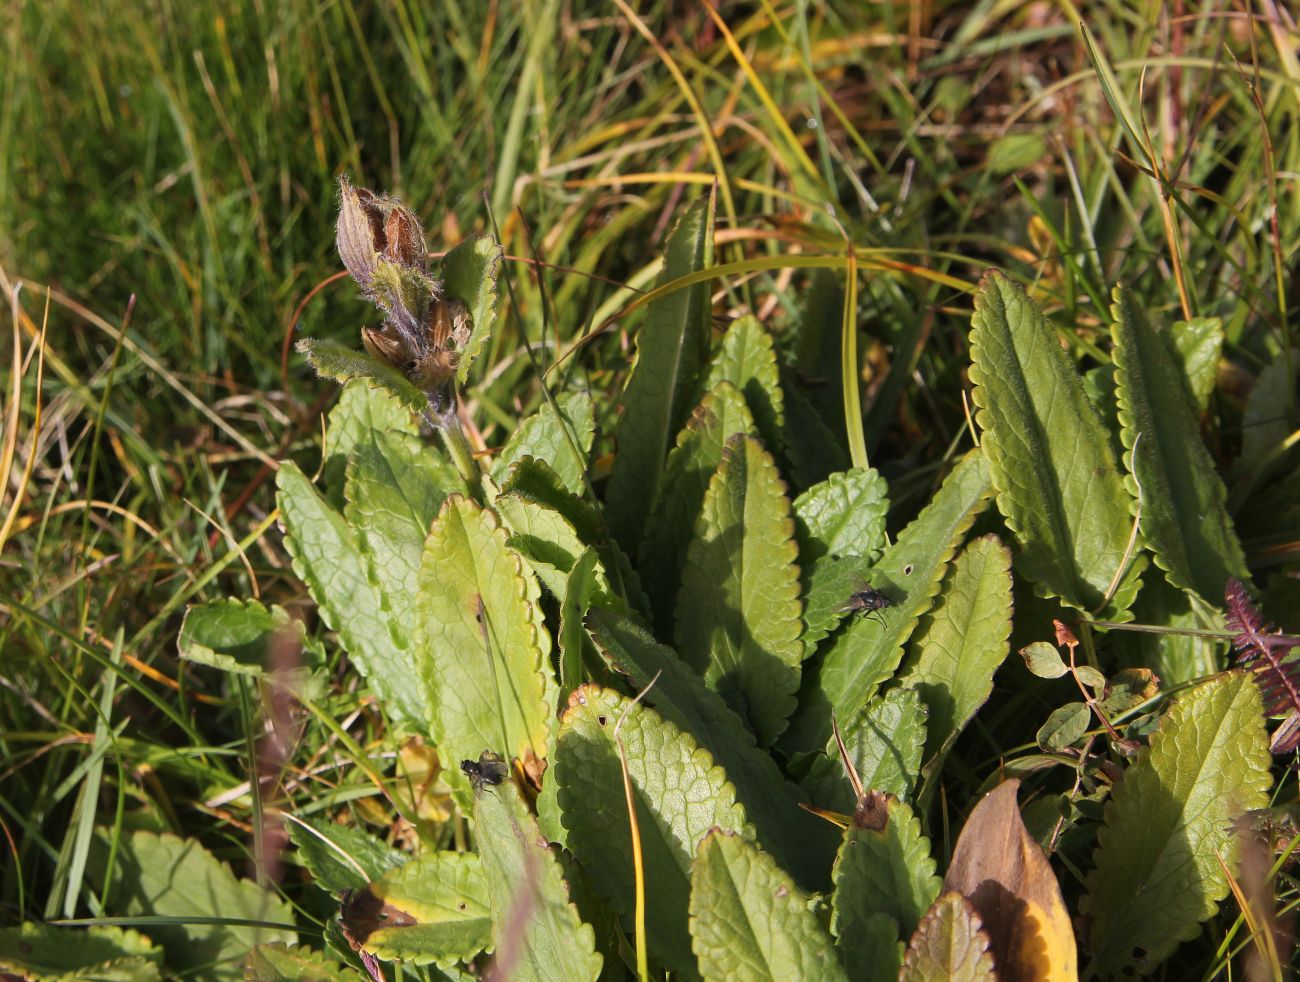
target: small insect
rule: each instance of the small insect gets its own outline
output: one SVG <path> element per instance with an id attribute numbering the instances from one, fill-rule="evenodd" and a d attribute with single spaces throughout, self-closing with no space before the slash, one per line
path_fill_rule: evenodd
<path id="1" fill-rule="evenodd" d="M 895 602 L 886 595 L 873 587 L 868 585 L 862 587 L 852 594 L 841 607 L 843 612 L 875 613 L 895 605 Z"/>
<path id="2" fill-rule="evenodd" d="M 463 773 L 469 778 L 476 794 L 481 792 L 485 786 L 496 786 L 501 784 L 509 774 L 509 767 L 497 754 L 485 749 L 477 762 L 469 759 L 462 760 L 460 766 Z"/>

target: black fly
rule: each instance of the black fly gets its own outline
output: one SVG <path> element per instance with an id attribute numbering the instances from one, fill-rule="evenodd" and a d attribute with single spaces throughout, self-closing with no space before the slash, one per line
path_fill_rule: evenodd
<path id="1" fill-rule="evenodd" d="M 841 607 L 841 611 L 872 614 L 893 606 L 895 602 L 879 590 L 867 585 L 854 592 Z"/>
<path id="2" fill-rule="evenodd" d="M 462 760 L 460 766 L 462 771 L 469 779 L 476 793 L 481 792 L 484 787 L 500 785 L 508 776 L 509 770 L 502 758 L 490 751 L 484 750 L 477 762 L 469 759 Z"/>

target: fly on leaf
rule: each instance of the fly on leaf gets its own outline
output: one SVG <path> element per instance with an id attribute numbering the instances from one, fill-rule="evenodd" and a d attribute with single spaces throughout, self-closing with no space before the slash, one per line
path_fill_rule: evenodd
<path id="1" fill-rule="evenodd" d="M 509 770 L 503 759 L 491 751 L 483 750 L 478 761 L 463 759 L 460 765 L 462 771 L 469 779 L 476 794 L 481 792 L 485 786 L 498 786 L 508 777 Z"/>
<path id="2" fill-rule="evenodd" d="M 886 595 L 873 587 L 866 585 L 854 592 L 839 609 L 843 612 L 875 613 L 895 605 L 894 601 Z"/>

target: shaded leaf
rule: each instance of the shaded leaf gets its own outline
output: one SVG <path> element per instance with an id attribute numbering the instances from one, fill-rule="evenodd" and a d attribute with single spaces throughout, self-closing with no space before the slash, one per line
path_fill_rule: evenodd
<path id="1" fill-rule="evenodd" d="M 845 831 L 833 872 L 832 927 L 850 974 L 856 978 L 883 978 L 896 976 L 901 965 L 903 954 L 900 938 L 910 936 L 939 893 L 942 884 L 936 873 L 929 842 L 922 834 L 919 821 L 909 805 L 895 800 L 889 802 L 887 822 L 882 830 L 851 828 Z M 886 920 L 892 930 L 884 932 L 876 926 Z"/>
<path id="2" fill-rule="evenodd" d="M 1113 791 L 1098 838 L 1100 844 L 1082 908 L 1091 918 L 1092 972 L 1108 975 L 1131 971 L 1150 972 L 1180 944 L 1198 934 L 1200 922 L 1212 915 L 1228 892 L 1227 871 L 1235 868 L 1237 845 L 1231 823 L 1244 812 L 1266 806 L 1270 782 L 1268 744 L 1258 689 L 1250 675 L 1230 672 L 1198 686 L 1175 701 L 1146 748 Z"/>
<path id="3" fill-rule="evenodd" d="M 599 651 L 613 669 L 627 676 L 636 690 L 642 690 L 657 678 L 647 697 L 659 715 L 689 734 L 719 763 L 734 786 L 737 800 L 755 826 L 758 843 L 807 889 L 819 887 L 825 875 L 825 859 L 834 851 L 836 837 L 832 825 L 798 807 L 805 797 L 798 787 L 785 780 L 774 759 L 756 746 L 754 735 L 731 709 L 670 648 L 656 643 L 650 634 L 627 618 L 606 610 L 592 609 L 586 622 Z"/>
<path id="4" fill-rule="evenodd" d="M 1097 610 L 1127 559 L 1131 527 L 1128 511 L 1129 498 L 1110 448 L 1109 436 L 1084 393 L 1082 382 L 1051 325 L 1020 287 L 995 271 L 982 278 L 972 321 L 970 370 L 976 414 L 1000 510 L 1021 544 L 1018 566 L 1040 591 L 1086 610 Z M 1114 616 L 1127 609 L 1136 593 L 1140 563 L 1134 563 L 1106 609 Z"/>
<path id="5" fill-rule="evenodd" d="M 1210 397 L 1216 385 L 1219 361 L 1224 340 L 1224 335 L 1221 318 L 1215 317 L 1201 317 L 1173 323 L 1169 340 L 1192 395 L 1196 412 L 1204 413 L 1208 406 Z"/>
<path id="6" fill-rule="evenodd" d="M 639 568 L 644 572 L 653 608 L 663 631 L 669 632 L 686 555 L 710 481 L 720 465 L 726 440 L 736 433 L 757 434 L 754 422 L 742 394 L 725 380 L 705 395 L 678 436 L 676 446 L 669 454 L 659 495 L 646 526 L 639 553 Z"/>
<path id="7" fill-rule="evenodd" d="M 1280 447 L 1294 428 L 1292 422 L 1296 404 L 1296 375 L 1295 356 L 1279 355 L 1276 360 L 1261 370 L 1248 399 L 1242 421 L 1242 453 L 1237 467 L 1245 469 L 1264 467 L 1270 454 Z"/>
<path id="8" fill-rule="evenodd" d="M 1036 741 L 1040 747 L 1046 750 L 1062 750 L 1081 741 L 1089 729 L 1092 717 L 1088 705 L 1082 702 L 1071 702 L 1052 711 L 1047 720 L 1037 732 Z"/>
<path id="9" fill-rule="evenodd" d="M 863 557 L 874 563 L 885 545 L 885 521 L 889 506 L 887 484 L 875 469 L 855 469 L 836 473 L 799 495 L 793 504 L 799 536 L 801 561 L 807 562 L 828 555 L 834 557 Z"/>
<path id="10" fill-rule="evenodd" d="M 194 840 L 139 831 L 118 839 L 110 889 L 114 910 L 123 916 L 145 915 L 177 918 L 175 924 L 150 924 L 145 933 L 165 950 L 168 969 L 205 982 L 241 979 L 240 962 L 256 944 L 295 941 L 297 932 L 291 908 L 281 898 L 250 881 L 237 879 L 226 864 L 220 862 Z M 102 881 L 108 857 L 108 843 L 91 852 L 92 877 Z M 265 925 L 184 922 L 216 916 L 233 920 L 251 920 Z"/>
<path id="11" fill-rule="evenodd" d="M 302 946 L 277 943 L 260 945 L 250 952 L 244 962 L 243 975 L 245 982 L 353 982 L 357 977 L 355 972 L 324 954 Z"/>
<path id="12" fill-rule="evenodd" d="M 623 409 L 615 433 L 618 448 L 606 496 L 610 533 L 629 551 L 639 544 L 645 519 L 660 487 L 664 461 L 673 437 L 683 425 L 710 350 L 710 284 L 703 282 L 666 294 L 649 306 L 638 336 L 636 360 L 623 395 Z M 713 264 L 713 201 L 711 196 L 692 203 L 668 237 L 663 270 L 655 284 L 659 287 Z"/>
<path id="13" fill-rule="evenodd" d="M 1126 450 L 1125 464 L 1130 473 L 1128 483 L 1144 540 L 1172 585 L 1197 591 L 1208 602 L 1217 603 L 1228 578 L 1247 576 L 1245 558 L 1225 506 L 1227 492 L 1202 441 L 1193 395 L 1168 346 L 1154 331 L 1130 290 L 1117 286 L 1111 310 L 1121 438 Z"/>
<path id="14" fill-rule="evenodd" d="M 271 667 L 267 662 L 268 647 L 277 643 L 300 649 L 308 643 L 302 622 L 295 620 L 280 606 L 273 604 L 269 610 L 255 599 L 246 601 L 224 598 L 188 607 L 178 637 L 178 649 L 182 658 L 238 674 L 258 676 Z"/>
<path id="15" fill-rule="evenodd" d="M 513 781 L 508 780 L 501 785 L 476 791 L 474 812 L 477 841 L 493 917 L 494 970 L 503 978 L 544 981 L 598 979 L 603 958 L 595 952 L 595 936 L 591 926 L 583 923 L 568 896 L 568 889 L 555 856 L 549 851 L 533 817 L 524 804 Z"/>
<path id="16" fill-rule="evenodd" d="M 285 531 L 285 545 L 292 558 L 294 573 L 306 584 L 325 624 L 339 635 L 352 662 L 368 680 L 387 713 L 423 731 L 428 726 L 430 698 L 420 678 L 418 659 L 413 650 L 401 650 L 393 641 L 377 590 L 368 577 L 367 565 L 344 518 L 324 501 L 296 465 L 286 460 L 277 472 L 278 503 Z"/>
<path id="17" fill-rule="evenodd" d="M 708 488 L 690 547 L 678 598 L 676 635 L 683 656 L 739 713 L 755 731 L 761 744 L 770 744 L 782 731 L 794 706 L 803 652 L 800 589 L 790 505 L 772 459 L 754 438 L 738 434 L 728 440 L 721 466 Z"/>
<path id="18" fill-rule="evenodd" d="M 928 912 L 909 944 L 903 966 L 898 976 L 899 982 L 996 982 L 1002 977 L 995 970 L 989 939 L 975 910 L 960 894 L 950 892 L 943 895 Z"/>
<path id="19" fill-rule="evenodd" d="M 804 657 L 809 659 L 815 652 L 818 644 L 835 630 L 838 624 L 852 612 L 847 605 L 849 598 L 868 581 L 873 561 L 865 557 L 844 557 L 824 556 L 819 559 L 801 565 L 801 579 L 803 586 L 805 606 Z"/>
<path id="20" fill-rule="evenodd" d="M 781 448 L 784 419 L 784 397 L 780 385 L 777 359 L 771 336 L 755 316 L 747 315 L 734 320 L 724 336 L 721 347 L 715 355 L 704 387 L 706 391 L 713 391 L 725 380 L 742 393 L 766 447 L 775 452 Z"/>
<path id="21" fill-rule="evenodd" d="M 549 661 L 550 637 L 538 606 L 539 588 L 518 555 L 511 551 L 494 516 L 457 494 L 446 500 L 428 538 L 422 561 L 417 609 L 424 644 L 422 670 L 431 695 L 431 728 L 441 754 L 448 760 L 477 759 L 481 751 L 490 747 L 507 759 L 544 759 L 556 687 Z M 457 771 L 453 779 L 463 789 L 463 780 Z"/>
<path id="22" fill-rule="evenodd" d="M 897 687 L 871 701 L 862 712 L 841 726 L 841 738 L 865 790 L 886 793 L 903 800 L 912 799 L 926 740 L 926 710 L 916 689 Z M 802 782 L 817 806 L 841 813 L 852 813 L 856 803 L 855 793 L 836 744 L 832 741 L 823 753 L 812 756 L 808 775 Z"/>
<path id="23" fill-rule="evenodd" d="M 481 353 L 492 331 L 497 314 L 498 295 L 497 284 L 503 253 L 501 246 L 489 235 L 475 235 L 463 241 L 444 256 L 441 266 L 442 287 L 445 296 L 462 301 L 471 318 L 470 336 L 461 349 L 456 371 L 457 383 L 464 384 L 474 363 Z"/>
<path id="24" fill-rule="evenodd" d="M 288 824 L 289 834 L 297 849 L 296 857 L 308 870 L 317 886 L 333 894 L 339 894 L 344 890 L 362 888 L 369 882 L 404 864 L 410 856 L 392 848 L 376 837 L 358 828 L 326 820 L 303 817 Z"/>
<path id="25" fill-rule="evenodd" d="M 1037 641 L 1023 647 L 1019 652 L 1028 670 L 1035 676 L 1046 679 L 1060 678 L 1067 674 L 1069 670 L 1059 650 L 1054 644 L 1044 641 Z"/>
<path id="26" fill-rule="evenodd" d="M 361 379 L 344 383 L 339 399 L 328 414 L 325 444 L 326 457 L 322 467 L 322 483 L 330 495 L 339 495 L 331 502 L 341 507 L 341 497 L 347 460 L 359 444 L 368 441 L 373 433 L 384 433 L 392 440 L 401 442 L 413 453 L 420 447 L 419 432 L 414 413 L 385 390 L 371 385 Z"/>
<path id="27" fill-rule="evenodd" d="M 872 570 L 872 585 L 893 601 L 893 606 L 879 612 L 880 616 L 860 617 L 844 628 L 828 647 L 818 670 L 805 672 L 797 713 L 783 744 L 793 750 L 820 748 L 831 738 L 830 714 L 843 721 L 856 717 L 884 681 L 893 676 L 903 656 L 902 645 L 932 603 L 947 563 L 976 516 L 983 510 L 991 490 L 988 468 L 979 450 L 964 456 L 917 518 L 906 527 Z"/>
<path id="28" fill-rule="evenodd" d="M 692 943 L 703 979 L 745 982 L 787 982 L 847 979 L 830 940 L 809 907 L 809 898 L 801 893 L 766 853 L 739 836 L 714 829 L 702 842 L 692 871 L 690 905 Z"/>
<path id="29" fill-rule="evenodd" d="M 628 706 L 630 701 L 609 690 L 587 684 L 574 693 L 562 720 L 551 778 L 558 782 L 558 795 L 569 846 L 589 874 L 593 885 L 629 923 L 634 907 L 634 875 L 627 805 L 614 728 L 626 710 L 621 732 L 636 810 L 646 879 L 647 938 L 651 953 L 673 970 L 693 977 L 696 968 L 687 925 L 691 865 L 697 845 L 712 827 L 749 834 L 745 815 L 722 768 L 688 735 L 644 705 Z"/>
<path id="30" fill-rule="evenodd" d="M 6 978 L 37 979 L 47 982 L 80 982 L 85 979 L 100 982 L 152 982 L 162 979 L 163 952 L 143 933 L 112 926 L 93 926 L 83 930 L 46 925 L 28 921 L 14 927 L 0 928 L 0 971 Z"/>
<path id="31" fill-rule="evenodd" d="M 993 676 L 1007 655 L 1013 606 L 1009 551 L 992 534 L 973 541 L 960 553 L 945 578 L 937 606 L 929 613 L 917 645 L 920 653 L 904 678 L 904 684 L 917 688 L 929 709 L 925 758 L 933 762 L 947 750 L 992 692 Z"/>

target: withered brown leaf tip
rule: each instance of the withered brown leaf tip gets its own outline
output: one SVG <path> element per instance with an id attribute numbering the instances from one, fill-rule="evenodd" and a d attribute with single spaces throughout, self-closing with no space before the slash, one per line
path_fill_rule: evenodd
<path id="1" fill-rule="evenodd" d="M 398 200 L 352 186 L 345 176 L 340 179 L 340 208 L 335 241 L 343 263 L 368 298 L 385 312 L 385 322 L 379 329 L 362 327 L 362 341 L 370 356 L 400 372 L 427 395 L 435 412 L 446 412 L 450 406 L 459 353 L 469 339 L 472 325 L 468 311 L 461 301 L 443 296 L 441 283 L 427 273 L 424 232 L 417 216 Z"/>

